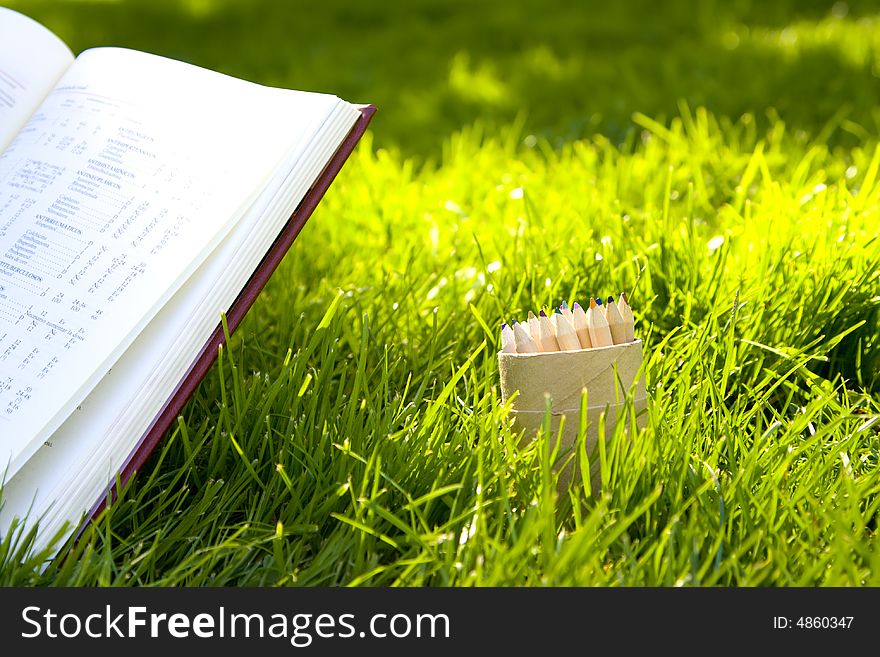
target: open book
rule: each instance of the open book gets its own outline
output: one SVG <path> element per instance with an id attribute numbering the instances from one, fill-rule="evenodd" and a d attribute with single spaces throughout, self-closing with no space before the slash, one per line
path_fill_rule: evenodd
<path id="1" fill-rule="evenodd" d="M 210 366 L 224 335 L 218 326 L 221 313 L 229 312 L 229 329 L 237 325 L 363 132 L 375 108 L 354 106 L 333 96 L 264 87 L 176 61 L 116 47 L 87 50 L 75 57 L 55 35 L 23 15 L 0 7 L 0 484 L 0 537 L 8 531 L 16 517 L 39 521 L 38 548 L 66 526 L 71 533 L 85 513 L 104 497 L 120 471 L 123 481 L 141 464 Z"/>

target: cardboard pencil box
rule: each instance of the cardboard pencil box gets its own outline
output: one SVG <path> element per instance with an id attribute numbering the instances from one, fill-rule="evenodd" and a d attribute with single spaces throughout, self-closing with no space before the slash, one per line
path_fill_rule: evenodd
<path id="1" fill-rule="evenodd" d="M 596 448 L 600 433 L 599 428 L 604 415 L 604 436 L 610 436 L 618 420 L 627 418 L 627 403 L 630 399 L 635 409 L 637 427 L 644 427 L 647 416 L 647 400 L 643 370 L 642 340 L 637 339 L 630 342 L 603 347 L 566 351 L 530 353 L 498 353 L 502 400 L 510 405 L 515 429 L 524 431 L 524 440 L 533 440 L 543 423 L 548 399 L 551 418 L 551 430 L 554 437 L 558 434 L 560 422 L 565 417 L 559 452 L 560 462 L 564 462 L 575 448 L 578 434 L 582 390 L 587 392 L 586 450 L 591 462 L 591 481 L 594 494 L 599 492 L 599 464 Z M 560 475 L 560 485 L 567 484 L 571 476 L 571 468 L 567 467 Z"/>

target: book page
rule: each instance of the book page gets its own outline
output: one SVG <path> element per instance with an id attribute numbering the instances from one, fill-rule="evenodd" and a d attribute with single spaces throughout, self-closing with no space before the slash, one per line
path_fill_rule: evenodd
<path id="1" fill-rule="evenodd" d="M 70 50 L 58 37 L 35 21 L 15 11 L 0 6 L 0 153 L 7 146 L 73 61 L 74 57 Z"/>
<path id="2" fill-rule="evenodd" d="M 126 50 L 102 49 L 83 52 L 0 159 L 0 362 L 0 460 L 8 464 L 7 477 L 12 476 L 96 384 L 143 326 L 218 244 L 243 213 L 282 158 L 310 140 L 338 101 L 335 97 L 266 88 L 165 59 Z"/>
<path id="3" fill-rule="evenodd" d="M 194 356 L 217 325 L 219 313 L 230 306 L 283 225 L 359 114 L 351 105 L 343 104 L 327 124 L 294 174 L 275 176 L 233 231 L 154 318 L 79 407 L 39 450 L 3 487 L 0 527 L 6 526 L 14 516 L 23 517 L 31 510 L 34 519 L 49 509 L 40 521 L 40 538 L 52 537 L 68 521 L 75 527 L 81 514 L 104 492 L 128 454 L 189 367 Z"/>

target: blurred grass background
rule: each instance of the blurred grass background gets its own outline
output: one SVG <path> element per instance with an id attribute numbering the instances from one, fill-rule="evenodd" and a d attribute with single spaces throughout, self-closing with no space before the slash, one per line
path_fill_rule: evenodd
<path id="1" fill-rule="evenodd" d="M 633 128 L 632 114 L 635 110 L 662 121 L 677 117 L 679 100 L 734 120 L 749 112 L 762 126 L 780 115 L 791 130 L 816 135 L 830 124 L 844 128 L 833 136 L 849 143 L 877 133 L 880 123 L 880 10 L 876 2 L 859 1 L 831 3 L 814 0 L 766 2 L 748 0 L 692 2 L 545 0 L 500 1 L 426 0 L 373 3 L 338 0 L 311 2 L 276 0 L 14 0 L 8 5 L 26 12 L 59 34 L 75 52 L 95 46 L 123 46 L 149 51 L 269 85 L 333 93 L 348 100 L 372 102 L 382 108 L 373 126 L 377 147 L 399 147 L 407 156 L 436 157 L 445 138 L 478 120 L 498 128 L 524 115 L 526 132 L 558 143 L 600 132 L 617 143 Z"/>
<path id="2" fill-rule="evenodd" d="M 371 129 L 176 426 L 119 501 L 45 572 L 12 531 L 0 543 L 0 582 L 9 584 L 378 585 L 859 585 L 880 583 L 877 518 L 880 507 L 880 148 L 880 5 L 868 2 L 398 2 L 372 3 L 199 0 L 16 0 L 8 4 L 53 28 L 75 51 L 101 45 L 127 46 L 175 58 L 266 84 L 327 92 L 380 107 Z M 603 494 L 580 504 L 586 486 L 558 498 L 542 441 L 522 447 L 497 396 L 497 325 L 530 309 L 622 290 L 631 291 L 653 405 L 647 428 L 625 452 L 619 427 L 602 462 Z"/>

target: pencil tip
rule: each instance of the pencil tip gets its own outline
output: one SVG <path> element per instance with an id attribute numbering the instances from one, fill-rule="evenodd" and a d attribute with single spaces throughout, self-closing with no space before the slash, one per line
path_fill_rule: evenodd
<path id="1" fill-rule="evenodd" d="M 578 309 L 582 309 L 582 308 L 578 302 L 574 302 L 573 308 L 576 310 Z"/>
<path id="2" fill-rule="evenodd" d="M 601 297 L 597 297 L 596 300 L 597 305 L 602 305 L 603 302 L 602 301 Z"/>
<path id="3" fill-rule="evenodd" d="M 509 326 L 505 323 L 502 323 L 501 328 L 503 330 L 507 328 Z"/>
<path id="4" fill-rule="evenodd" d="M 591 309 L 597 307 L 597 304 L 595 298 L 591 297 L 590 296 L 590 300 L 589 305 Z"/>
<path id="5" fill-rule="evenodd" d="M 543 317 L 547 317 L 546 313 L 545 313 L 544 309 L 541 309 L 540 312 L 540 316 Z"/>
<path id="6" fill-rule="evenodd" d="M 560 306 L 560 309 L 564 310 L 569 308 L 568 307 L 567 303 L 564 299 Z"/>
<path id="7" fill-rule="evenodd" d="M 535 315 L 531 309 L 528 313 L 528 319 L 535 319 Z"/>
<path id="8" fill-rule="evenodd" d="M 625 292 L 621 292 L 619 296 L 624 302 L 628 304 L 628 297 L 626 293 Z"/>
<path id="9" fill-rule="evenodd" d="M 613 296 L 609 296 L 607 300 L 608 305 L 609 304 L 613 304 L 614 302 Z"/>

